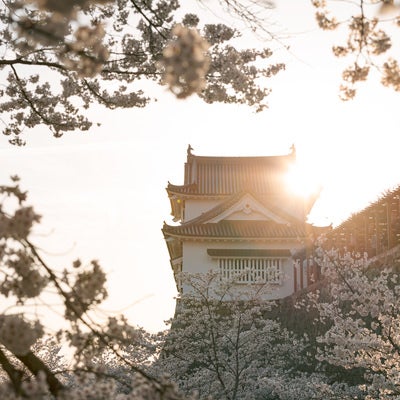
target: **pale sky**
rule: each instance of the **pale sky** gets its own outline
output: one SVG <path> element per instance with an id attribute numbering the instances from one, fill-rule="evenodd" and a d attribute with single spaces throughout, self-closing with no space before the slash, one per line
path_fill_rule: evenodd
<path id="1" fill-rule="evenodd" d="M 163 321 L 173 316 L 175 287 L 169 263 L 169 257 L 161 232 L 163 221 L 171 222 L 169 202 L 165 189 L 167 182 L 182 184 L 187 144 L 191 144 L 196 155 L 244 156 L 284 154 L 289 152 L 292 144 L 296 144 L 298 159 L 311 181 L 322 184 L 323 190 L 309 220 L 318 224 L 335 224 L 374 201 L 381 192 L 400 184 L 399 134 L 396 120 L 400 96 L 372 81 L 363 85 L 356 100 L 346 103 L 339 102 L 338 91 L 342 64 L 331 55 L 331 39 L 336 34 L 324 34 L 316 26 L 309 0 L 277 0 L 277 8 L 270 18 L 280 23 L 277 31 L 293 33 L 286 41 L 291 47 L 290 54 L 282 49 L 277 51 L 275 59 L 287 61 L 287 70 L 271 81 L 273 92 L 269 100 L 269 109 L 259 114 L 244 106 L 207 105 L 195 98 L 179 102 L 163 89 L 157 91 L 160 100 L 143 109 L 116 111 L 93 110 L 94 118 L 103 125 L 87 133 L 68 134 L 60 139 L 52 139 L 44 127 L 25 136 L 29 144 L 24 149 L 9 147 L 6 137 L 0 137 L 0 175 L 2 185 L 10 174 L 20 174 L 23 187 L 29 191 L 31 202 L 44 217 L 31 240 L 43 247 L 50 265 L 67 266 L 79 256 L 82 260 L 98 259 L 109 274 L 110 301 L 102 308 L 117 311 L 124 309 L 132 321 L 152 330 L 163 329 Z"/>

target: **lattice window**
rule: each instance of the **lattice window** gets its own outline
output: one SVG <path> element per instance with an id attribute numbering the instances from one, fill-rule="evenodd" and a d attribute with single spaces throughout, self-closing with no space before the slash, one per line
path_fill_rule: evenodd
<path id="1" fill-rule="evenodd" d="M 237 283 L 244 283 L 242 284 L 261 282 L 265 283 L 266 282 L 274 284 L 281 284 L 283 260 L 282 258 L 219 258 L 219 267 L 221 280 L 231 280 Z"/>

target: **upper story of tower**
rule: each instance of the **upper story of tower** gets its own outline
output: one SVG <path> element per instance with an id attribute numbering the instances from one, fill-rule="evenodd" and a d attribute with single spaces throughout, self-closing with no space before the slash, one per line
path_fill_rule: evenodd
<path id="1" fill-rule="evenodd" d="M 261 202 L 280 209 L 297 220 L 305 221 L 316 199 L 315 195 L 308 198 L 301 198 L 290 192 L 287 183 L 287 175 L 296 162 L 296 155 L 294 146 L 289 154 L 257 157 L 231 157 L 197 156 L 192 153 L 192 149 L 189 144 L 184 170 L 184 185 L 176 185 L 168 183 L 167 190 L 171 205 L 171 213 L 175 222 L 185 223 L 198 217 L 234 195 L 242 193 L 248 193 L 254 196 Z"/>

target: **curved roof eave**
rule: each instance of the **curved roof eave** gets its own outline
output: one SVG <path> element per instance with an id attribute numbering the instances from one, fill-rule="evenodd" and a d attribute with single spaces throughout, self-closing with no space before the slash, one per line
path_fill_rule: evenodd
<path id="1" fill-rule="evenodd" d="M 169 182 L 166 188 L 167 193 L 170 194 L 189 194 L 191 193 L 196 194 L 197 184 L 195 183 L 188 184 L 182 185 L 174 185 Z"/>

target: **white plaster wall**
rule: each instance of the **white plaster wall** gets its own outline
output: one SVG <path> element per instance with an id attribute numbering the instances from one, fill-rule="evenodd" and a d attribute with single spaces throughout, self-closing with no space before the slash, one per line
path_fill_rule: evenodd
<path id="1" fill-rule="evenodd" d="M 256 243 L 244 242 L 212 242 L 208 241 L 202 242 L 188 242 L 183 243 L 183 272 L 192 273 L 205 273 L 211 270 L 212 271 L 218 272 L 218 259 L 212 257 L 207 254 L 207 249 L 291 249 L 299 246 L 296 242 L 291 245 L 279 243 L 264 243 L 260 242 Z M 291 295 L 294 291 L 294 282 L 293 261 L 290 257 L 284 262 L 283 269 L 282 285 L 275 285 L 271 286 L 271 291 L 263 298 L 268 299 L 276 299 L 285 297 Z M 191 289 L 187 285 L 183 285 L 183 293 L 187 293 Z M 245 286 L 237 284 L 238 288 Z"/>
<path id="2" fill-rule="evenodd" d="M 259 220 L 265 220 L 267 219 L 265 215 L 261 213 L 256 212 L 252 212 L 249 214 L 244 213 L 243 211 L 238 211 L 240 212 L 235 212 L 223 219 L 226 220 L 240 221 Z"/>
<path id="3" fill-rule="evenodd" d="M 294 194 L 288 195 L 289 194 L 282 196 L 261 196 L 259 197 L 261 201 L 271 202 L 273 204 L 278 208 L 280 208 L 287 213 L 292 216 L 303 221 L 306 217 L 305 210 L 305 199 L 301 196 L 295 196 Z"/>
<path id="4" fill-rule="evenodd" d="M 221 201 L 215 200 L 186 200 L 185 203 L 185 210 L 184 221 L 182 222 L 186 222 L 201 215 L 201 214 L 210 210 L 216 206 L 221 203 Z"/>

